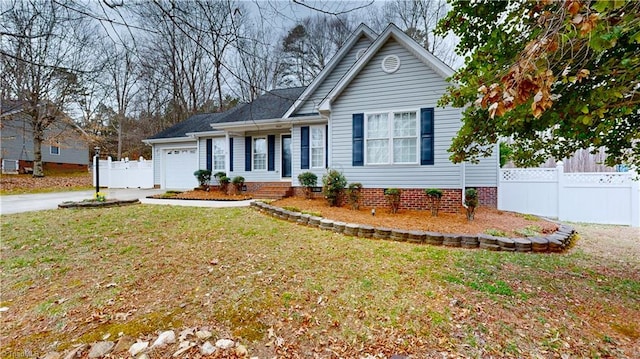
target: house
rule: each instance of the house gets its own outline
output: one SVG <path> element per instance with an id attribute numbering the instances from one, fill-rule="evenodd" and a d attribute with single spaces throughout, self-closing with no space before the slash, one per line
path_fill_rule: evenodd
<path id="1" fill-rule="evenodd" d="M 2 173 L 26 173 L 33 168 L 34 153 L 33 130 L 31 122 L 20 101 L 2 100 L 0 106 L 0 156 L 2 160 Z M 87 171 L 89 162 L 89 151 L 87 139 L 69 117 L 64 118 L 51 124 L 45 131 L 44 138 L 41 148 L 43 165 L 45 170 L 64 171 Z"/>
<path id="2" fill-rule="evenodd" d="M 283 185 L 299 190 L 298 175 L 309 170 L 321 178 L 328 168 L 340 170 L 349 181 L 363 184 L 364 206 L 385 206 L 384 188 L 403 188 L 402 205 L 407 208 L 426 208 L 424 188 L 440 188 L 444 193 L 442 204 L 444 210 L 457 211 L 461 205 L 463 188 L 475 187 L 478 191 L 481 204 L 495 207 L 497 202 L 498 164 L 497 149 L 492 157 L 484 158 L 477 164 L 455 164 L 450 161 L 447 150 L 461 125 L 461 109 L 436 106 L 449 83 L 445 80 L 454 73 L 451 69 L 392 24 L 378 36 L 363 23 L 308 87 L 269 91 L 254 101 L 221 114 L 197 115 L 144 141 L 153 147 L 155 185 L 164 188 L 189 188 L 197 185 L 192 172 L 199 168 L 225 171 L 229 177 L 244 176 L 249 190 L 257 190 L 261 187 Z"/>

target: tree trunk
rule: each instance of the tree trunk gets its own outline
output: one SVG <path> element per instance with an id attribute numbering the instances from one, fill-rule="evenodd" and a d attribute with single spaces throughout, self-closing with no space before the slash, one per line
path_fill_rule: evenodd
<path id="1" fill-rule="evenodd" d="M 42 131 L 35 129 L 34 132 L 34 150 L 33 173 L 33 177 L 44 177 L 43 165 L 42 160 L 42 152 L 41 148 L 44 136 Z"/>

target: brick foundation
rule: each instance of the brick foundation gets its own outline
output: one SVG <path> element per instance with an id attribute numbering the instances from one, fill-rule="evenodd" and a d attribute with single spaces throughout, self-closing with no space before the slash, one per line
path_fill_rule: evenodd
<path id="1" fill-rule="evenodd" d="M 488 207 L 497 208 L 497 187 L 477 187 L 478 194 L 478 198 L 480 205 L 486 206 Z"/>
<path id="2" fill-rule="evenodd" d="M 423 189 L 402 189 L 400 209 L 425 210 L 430 210 L 428 198 Z M 443 194 L 440 205 L 440 211 L 447 213 L 457 213 L 462 209 L 461 197 L 463 192 L 459 189 L 442 189 Z M 385 197 L 383 188 L 362 188 L 362 200 L 361 205 L 365 207 L 370 207 L 387 208 L 388 204 Z M 497 206 L 497 187 L 476 187 L 478 193 L 479 205 L 496 208 Z M 304 197 L 304 189 L 301 187 L 296 187 L 294 191 L 295 196 Z M 323 198 L 322 193 L 314 193 L 314 198 Z M 344 198 L 340 203 L 345 203 Z"/>

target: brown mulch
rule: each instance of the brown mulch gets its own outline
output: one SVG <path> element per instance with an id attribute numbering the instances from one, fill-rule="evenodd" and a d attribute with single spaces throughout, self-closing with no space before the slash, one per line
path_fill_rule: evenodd
<path id="1" fill-rule="evenodd" d="M 360 208 L 360 210 L 352 210 L 346 207 L 329 207 L 326 201 L 322 199 L 306 199 L 298 197 L 290 197 L 270 203 L 279 207 L 293 207 L 302 211 L 316 212 L 329 219 L 351 223 L 365 224 L 377 227 L 399 228 L 410 230 L 420 230 L 444 233 L 469 234 L 479 234 L 491 229 L 503 231 L 510 236 L 523 237 L 514 231 L 530 226 L 537 226 L 541 228 L 543 233 L 552 233 L 558 228 L 557 224 L 546 220 L 516 213 L 503 211 L 487 207 L 480 207 L 476 209 L 474 221 L 468 221 L 462 207 L 460 213 L 439 213 L 438 217 L 432 217 L 430 211 L 408 210 L 401 210 L 393 215 L 388 208 L 377 208 L 375 216 L 371 215 L 371 208 Z"/>
<path id="2" fill-rule="evenodd" d="M 227 194 L 222 192 L 218 190 L 213 190 L 207 191 L 201 190 L 195 189 L 197 190 L 188 191 L 172 194 L 166 194 L 168 193 L 153 196 L 153 198 L 170 199 L 202 200 L 232 201 L 235 201 L 252 199 L 252 196 L 248 194 Z"/>

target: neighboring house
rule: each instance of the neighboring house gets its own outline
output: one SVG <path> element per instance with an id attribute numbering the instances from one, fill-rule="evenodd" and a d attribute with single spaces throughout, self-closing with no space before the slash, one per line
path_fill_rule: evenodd
<path id="1" fill-rule="evenodd" d="M 243 176 L 250 191 L 267 186 L 291 186 L 299 191 L 298 174 L 308 171 L 314 172 L 320 179 L 329 167 L 341 171 L 349 182 L 360 182 L 364 187 L 364 206 L 385 206 L 384 188 L 403 188 L 403 208 L 426 208 L 426 198 L 423 192 L 425 188 L 441 188 L 445 194 L 442 203 L 445 210 L 455 211 L 459 209 L 462 199 L 463 188 L 473 187 L 478 189 L 481 204 L 495 207 L 497 202 L 498 153 L 475 164 L 455 164 L 450 161 L 447 150 L 461 125 L 461 109 L 436 107 L 448 84 L 446 80 L 454 71 L 410 38 L 394 25 L 390 25 L 378 36 L 365 25 L 360 25 L 345 44 L 318 76 L 308 87 L 269 91 L 254 101 L 220 114 L 197 115 L 144 141 L 153 146 L 154 170 L 154 183 L 161 188 L 183 189 L 198 186 L 192 171 L 200 168 L 226 172 L 229 177 Z"/>
<path id="2" fill-rule="evenodd" d="M 34 153 L 33 132 L 31 121 L 24 112 L 21 102 L 15 101 L 2 100 L 0 115 L 0 153 L 3 173 L 28 172 L 33 168 Z M 80 171 L 88 169 L 89 159 L 88 143 L 84 135 L 69 118 L 65 118 L 52 124 L 45 132 L 45 137 L 41 147 L 44 170 Z"/>

